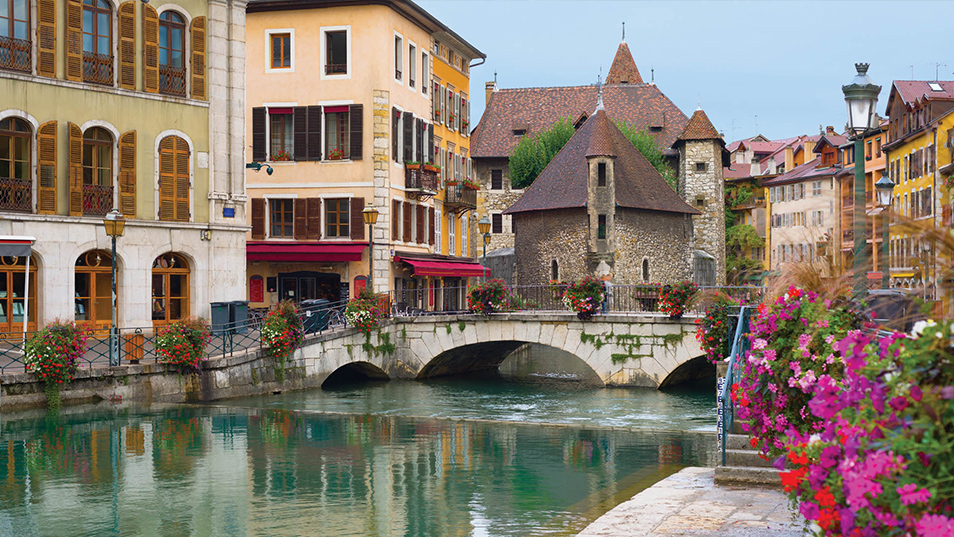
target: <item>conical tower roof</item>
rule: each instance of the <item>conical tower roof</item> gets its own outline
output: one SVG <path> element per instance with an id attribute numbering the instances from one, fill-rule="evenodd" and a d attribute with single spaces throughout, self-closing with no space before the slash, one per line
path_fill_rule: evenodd
<path id="1" fill-rule="evenodd" d="M 620 44 L 606 79 L 606 85 L 625 84 L 642 84 L 643 82 L 629 48 L 624 39 Z"/>
<path id="2" fill-rule="evenodd" d="M 677 138 L 676 144 L 680 141 L 722 139 L 722 137 L 714 127 L 703 110 L 699 107 L 694 113 L 683 131 Z"/>

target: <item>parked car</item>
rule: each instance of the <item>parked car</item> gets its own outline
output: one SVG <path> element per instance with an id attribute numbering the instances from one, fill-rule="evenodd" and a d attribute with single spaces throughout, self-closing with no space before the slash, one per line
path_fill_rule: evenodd
<path id="1" fill-rule="evenodd" d="M 873 321 L 890 329 L 909 333 L 916 322 L 924 319 L 915 297 L 908 292 L 896 289 L 868 290 L 866 301 L 866 311 Z"/>

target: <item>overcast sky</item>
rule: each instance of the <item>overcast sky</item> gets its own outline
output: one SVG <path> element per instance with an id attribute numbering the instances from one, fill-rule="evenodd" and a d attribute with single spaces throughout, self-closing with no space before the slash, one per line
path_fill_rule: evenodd
<path id="1" fill-rule="evenodd" d="M 954 80 L 951 24 L 954 19 L 954 1 L 829 1 L 821 2 L 771 1 L 668 1 L 418 0 L 419 4 L 488 56 L 486 63 L 471 70 L 472 120 L 476 123 L 484 108 L 484 83 L 496 77 L 500 88 L 595 84 L 601 68 L 605 78 L 621 38 L 621 23 L 626 22 L 626 39 L 643 80 L 649 82 L 653 69 L 656 85 L 688 116 L 700 104 L 727 142 L 761 133 L 772 139 L 817 133 L 820 125 L 832 125 L 841 130 L 847 121 L 841 86 L 853 79 L 855 62 L 870 62 L 869 76 L 883 88 L 877 110 L 883 115 L 892 80 L 911 80 L 935 79 L 936 62 L 940 80 Z"/>

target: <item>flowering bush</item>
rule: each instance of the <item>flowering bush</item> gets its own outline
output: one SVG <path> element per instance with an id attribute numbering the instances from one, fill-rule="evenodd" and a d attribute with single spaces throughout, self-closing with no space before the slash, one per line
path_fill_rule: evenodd
<path id="1" fill-rule="evenodd" d="M 385 318 L 387 314 L 387 295 L 370 293 L 372 292 L 365 290 L 357 297 L 349 301 L 345 309 L 345 317 L 348 324 L 362 332 L 368 334 L 379 326 L 381 320 Z"/>
<path id="2" fill-rule="evenodd" d="M 697 325 L 696 337 L 710 362 L 714 363 L 726 359 L 731 351 L 732 328 L 731 311 L 735 303 L 732 299 L 718 299 L 707 308 L 703 317 L 694 321 Z"/>
<path id="3" fill-rule="evenodd" d="M 329 160 L 338 160 L 342 159 L 344 154 L 342 150 L 337 148 L 336 148 L 329 150 L 329 154 L 328 156 Z"/>
<path id="4" fill-rule="evenodd" d="M 693 282 L 685 281 L 672 285 L 668 284 L 663 286 L 660 291 L 657 306 L 658 310 L 669 315 L 670 319 L 678 319 L 684 314 L 686 306 L 693 295 L 697 291 L 697 287 Z"/>
<path id="5" fill-rule="evenodd" d="M 199 318 L 178 321 L 160 328 L 156 337 L 155 348 L 160 361 L 177 366 L 180 371 L 195 371 L 204 354 L 204 348 L 211 338 L 211 332 L 205 322 Z"/>
<path id="6" fill-rule="evenodd" d="M 285 362 L 300 346 L 304 338 L 303 326 L 296 307 L 292 302 L 286 300 L 279 303 L 276 309 L 270 312 L 266 317 L 261 330 L 262 345 L 268 348 L 268 353 L 276 360 L 276 380 L 283 381 L 284 377 Z"/>
<path id="7" fill-rule="evenodd" d="M 480 186 L 477 182 L 469 178 L 464 178 L 462 181 L 462 186 L 469 189 L 475 190 L 479 190 Z"/>
<path id="8" fill-rule="evenodd" d="M 576 282 L 570 283 L 563 295 L 563 302 L 565 307 L 572 311 L 576 312 L 579 319 L 585 320 L 591 317 L 597 310 L 605 298 L 605 294 L 603 288 L 603 283 L 598 279 L 591 277 L 586 277 L 581 280 Z"/>
<path id="9" fill-rule="evenodd" d="M 60 406 L 59 392 L 63 385 L 72 381 L 78 368 L 79 361 L 86 350 L 86 334 L 73 323 L 56 322 L 33 334 L 25 346 L 24 361 L 27 370 L 45 382 L 48 405 L 50 409 L 55 410 Z"/>
<path id="10" fill-rule="evenodd" d="M 504 311 L 511 308 L 510 295 L 503 280 L 498 279 L 494 279 L 470 288 L 467 297 L 468 309 L 474 313 L 485 315 L 495 312 Z"/>

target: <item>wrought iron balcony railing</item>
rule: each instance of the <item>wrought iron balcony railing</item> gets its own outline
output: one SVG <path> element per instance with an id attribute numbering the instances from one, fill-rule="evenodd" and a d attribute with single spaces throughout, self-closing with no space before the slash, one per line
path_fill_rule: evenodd
<path id="1" fill-rule="evenodd" d="M 32 45 L 30 41 L 8 37 L 0 36 L 0 68 L 29 72 L 31 71 Z"/>
<path id="2" fill-rule="evenodd" d="M 83 52 L 83 80 L 87 82 L 109 85 L 113 85 L 113 56 L 88 52 Z"/>
<path id="3" fill-rule="evenodd" d="M 105 215 L 113 208 L 113 187 L 100 185 L 83 184 L 83 211 L 84 215 Z"/>
<path id="4" fill-rule="evenodd" d="M 186 68 L 167 65 L 159 65 L 159 77 L 160 93 L 181 96 L 186 96 Z"/>
<path id="5" fill-rule="evenodd" d="M 0 177 L 0 210 L 9 211 L 24 212 L 29 213 L 33 212 L 32 193 L 32 181 L 28 179 L 20 179 Z"/>
<path id="6" fill-rule="evenodd" d="M 471 189 L 459 184 L 449 184 L 447 187 L 444 205 L 447 209 L 453 212 L 460 213 L 476 209 L 477 201 L 477 190 Z"/>

